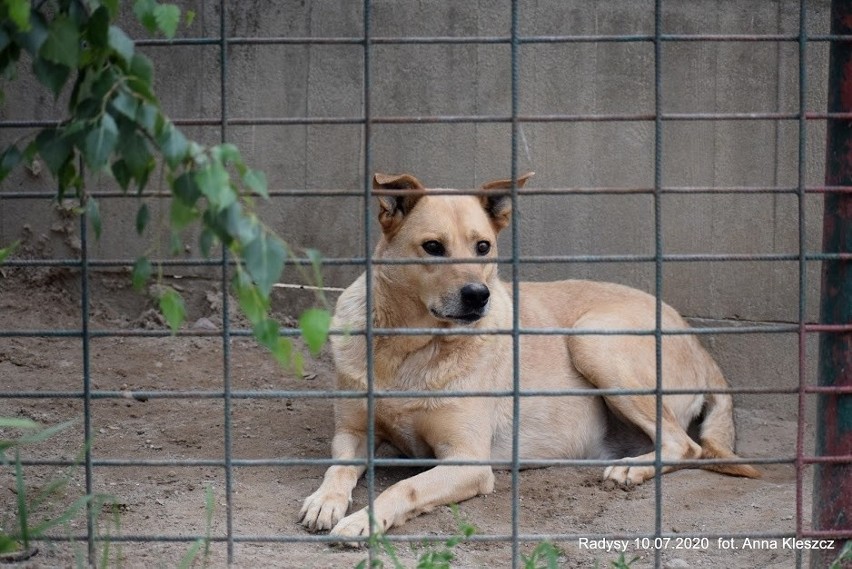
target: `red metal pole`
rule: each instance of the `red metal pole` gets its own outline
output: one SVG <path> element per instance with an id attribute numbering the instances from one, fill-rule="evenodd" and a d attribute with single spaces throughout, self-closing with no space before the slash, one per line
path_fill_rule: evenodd
<path id="1" fill-rule="evenodd" d="M 838 325 L 838 329 L 821 333 L 820 341 L 819 386 L 849 389 L 852 384 L 852 332 L 844 327 L 852 322 L 852 263 L 843 259 L 823 261 L 821 297 L 821 324 Z M 852 529 L 852 463 L 833 463 L 815 464 L 813 525 L 816 530 L 841 531 Z M 817 431 L 816 452 L 818 456 L 849 456 L 852 452 L 852 394 L 821 392 L 817 397 Z M 852 120 L 833 118 L 827 121 L 826 186 L 852 186 Z M 827 252 L 852 252 L 852 193 L 826 193 L 824 199 L 823 250 Z M 852 42 L 833 41 L 830 50 L 828 100 L 828 112 L 852 112 Z M 833 0 L 831 6 L 831 34 L 852 35 L 852 0 Z M 812 551 L 811 568 L 825 568 L 838 556 L 844 541 L 839 539 L 833 549 Z"/>

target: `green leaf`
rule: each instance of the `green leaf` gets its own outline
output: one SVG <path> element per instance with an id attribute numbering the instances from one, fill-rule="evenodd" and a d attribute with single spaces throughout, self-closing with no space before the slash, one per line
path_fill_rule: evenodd
<path id="1" fill-rule="evenodd" d="M 102 114 L 103 102 L 110 92 L 114 91 L 122 78 L 114 69 L 109 67 L 103 70 L 98 70 L 91 73 L 92 78 L 88 95 L 94 104 L 98 116 Z"/>
<path id="2" fill-rule="evenodd" d="M 41 56 L 50 61 L 72 68 L 77 68 L 79 53 L 80 33 L 75 23 L 67 15 L 58 15 L 51 23 L 49 27 L 49 33 L 39 52 Z"/>
<path id="3" fill-rule="evenodd" d="M 124 192 L 126 192 L 132 177 L 129 167 L 124 159 L 119 159 L 112 164 L 111 168 L 112 174 Z"/>
<path id="4" fill-rule="evenodd" d="M 55 129 L 47 129 L 40 132 L 36 138 L 36 143 L 39 153 L 53 175 L 56 176 L 62 167 L 68 160 L 71 156 L 73 145 L 67 138 L 63 137 L 61 132 Z"/>
<path id="5" fill-rule="evenodd" d="M 172 184 L 173 195 L 182 201 L 186 206 L 194 206 L 202 194 L 195 181 L 193 174 L 189 172 L 184 172 Z"/>
<path id="6" fill-rule="evenodd" d="M 102 225 L 100 212 L 98 203 L 94 198 L 90 197 L 86 201 L 86 216 L 91 223 L 96 237 L 98 239 L 100 238 L 102 230 Z"/>
<path id="7" fill-rule="evenodd" d="M 154 14 L 154 10 L 156 6 L 155 0 L 135 0 L 133 7 L 133 11 L 137 18 L 148 31 L 150 33 L 154 34 L 157 28 L 157 23 Z"/>
<path id="8" fill-rule="evenodd" d="M 132 57 L 130 64 L 129 77 L 126 83 L 134 93 L 148 101 L 157 101 L 152 90 L 153 66 L 150 60 L 145 56 L 139 53 L 135 53 Z"/>
<path id="9" fill-rule="evenodd" d="M 57 97 L 64 86 L 70 74 L 70 68 L 64 65 L 52 62 L 44 58 L 36 58 L 33 63 L 33 72 L 42 84 L 45 86 Z"/>
<path id="10" fill-rule="evenodd" d="M 115 121 L 110 114 L 104 114 L 96 126 L 89 133 L 86 137 L 83 149 L 86 162 L 92 170 L 99 170 L 106 164 L 116 145 L 118 138 L 118 129 Z"/>
<path id="11" fill-rule="evenodd" d="M 168 324 L 173 334 L 178 330 L 185 319 L 186 314 L 184 300 L 178 292 L 171 288 L 167 288 L 165 292 L 160 296 L 159 301 L 160 309 Z"/>
<path id="12" fill-rule="evenodd" d="M 4 248 L 0 248 L 0 265 L 15 251 L 20 244 L 20 241 L 16 241 Z"/>
<path id="13" fill-rule="evenodd" d="M 211 155 L 218 160 L 225 164 L 232 163 L 242 164 L 242 159 L 238 148 L 234 144 L 228 143 L 223 143 L 210 148 Z"/>
<path id="14" fill-rule="evenodd" d="M 29 29 L 17 35 L 18 42 L 31 56 L 36 57 L 39 51 L 48 37 L 48 28 L 44 17 L 38 12 L 32 12 L 29 21 Z"/>
<path id="15" fill-rule="evenodd" d="M 102 5 L 95 10 L 89 18 L 86 28 L 86 36 L 89 42 L 93 47 L 101 49 L 106 48 L 109 44 L 109 28 L 110 16 L 108 7 Z"/>
<path id="16" fill-rule="evenodd" d="M 9 417 L 0 417 L 0 428 L 7 428 L 23 430 L 29 430 L 42 428 L 40 424 L 29 419 Z"/>
<path id="17" fill-rule="evenodd" d="M 102 0 L 102 4 L 108 8 L 111 16 L 115 16 L 117 14 L 119 7 L 119 0 Z"/>
<path id="18" fill-rule="evenodd" d="M 215 234 L 209 228 L 204 228 L 201 233 L 199 239 L 199 246 L 201 251 L 205 258 L 210 258 L 210 252 L 213 246 L 216 239 Z"/>
<path id="19" fill-rule="evenodd" d="M 154 159 L 149 149 L 147 140 L 138 133 L 134 131 L 128 134 L 122 133 L 118 147 L 118 152 L 123 158 L 126 163 L 132 177 L 140 180 L 148 171 L 154 167 Z"/>
<path id="20" fill-rule="evenodd" d="M 221 212 L 215 212 L 209 207 L 204 210 L 202 217 L 204 227 L 212 233 L 221 243 L 227 247 L 230 247 L 233 242 L 233 238 L 225 228 Z"/>
<path id="21" fill-rule="evenodd" d="M 170 167 L 174 169 L 187 158 L 189 146 L 187 141 L 183 134 L 173 124 L 169 123 L 164 128 L 157 141 L 166 160 Z"/>
<path id="22" fill-rule="evenodd" d="M 22 156 L 17 146 L 13 145 L 5 150 L 0 156 L 0 182 L 20 163 Z"/>
<path id="23" fill-rule="evenodd" d="M 322 258 L 321 254 L 318 250 L 311 248 L 305 250 L 306 255 L 311 262 L 314 282 L 314 285 L 321 288 L 323 283 L 322 266 Z"/>
<path id="24" fill-rule="evenodd" d="M 170 221 L 173 229 L 179 231 L 197 219 L 200 215 L 198 211 L 194 208 L 185 204 L 180 199 L 172 199 L 170 207 Z"/>
<path id="25" fill-rule="evenodd" d="M 238 269 L 233 281 L 233 285 L 237 293 L 238 300 L 241 308 L 246 317 L 254 324 L 261 322 L 265 319 L 269 308 L 269 301 L 261 295 L 257 287 L 243 270 Z"/>
<path id="26" fill-rule="evenodd" d="M 270 348 L 273 355 L 277 361 L 282 367 L 290 365 L 295 358 L 298 361 L 301 356 L 300 352 L 293 353 L 292 346 L 292 342 L 287 338 L 279 337 L 275 345 Z M 299 371 L 296 373 L 301 376 L 303 374 Z"/>
<path id="27" fill-rule="evenodd" d="M 5 554 L 14 553 L 19 551 L 21 547 L 17 540 L 4 534 L 0 534 L 0 554 Z"/>
<path id="28" fill-rule="evenodd" d="M 139 105 L 137 99 L 122 89 L 117 92 L 117 93 L 111 102 L 116 111 L 125 116 L 132 121 L 136 120 Z"/>
<path id="29" fill-rule="evenodd" d="M 171 39 L 175 36 L 180 19 L 180 10 L 177 6 L 170 4 L 158 4 L 153 11 L 153 15 L 157 26 L 160 31 L 166 38 Z"/>
<path id="30" fill-rule="evenodd" d="M 172 256 L 176 256 L 180 254 L 183 248 L 183 243 L 180 235 L 178 231 L 172 230 L 170 235 L 169 248 L 170 253 Z"/>
<path id="31" fill-rule="evenodd" d="M 15 77 L 17 72 L 15 65 L 20 56 L 20 49 L 19 45 L 15 44 L 6 49 L 0 50 L 0 79 L 10 79 Z M 1 86 L 0 88 L 0 107 L 5 103 L 5 96 Z M 0 37 L 0 41 L 2 41 L 2 37 Z M 0 32 L 1 34 L 6 32 Z"/>
<path id="32" fill-rule="evenodd" d="M 304 376 L 304 358 L 301 352 L 296 351 L 292 354 L 291 365 L 294 371 L 297 376 Z M 277 358 L 280 363 L 281 360 Z M 273 352 L 274 356 L 276 354 Z"/>
<path id="33" fill-rule="evenodd" d="M 30 525 L 28 522 L 28 513 L 26 505 L 26 490 L 19 449 L 15 448 L 15 476 L 16 484 L 15 493 L 17 498 L 18 514 L 18 520 L 21 533 L 21 539 L 26 550 L 29 546 L 29 539 Z"/>
<path id="34" fill-rule="evenodd" d="M 154 137 L 159 135 L 164 127 L 165 123 L 165 119 L 157 106 L 148 102 L 144 102 L 140 104 L 136 119 L 138 124 L 142 126 L 147 133 Z"/>
<path id="35" fill-rule="evenodd" d="M 30 16 L 31 6 L 29 0 L 5 0 L 5 2 L 10 20 L 14 23 L 19 30 L 25 32 L 30 30 Z"/>
<path id="36" fill-rule="evenodd" d="M 178 569 L 190 569 L 194 564 L 196 558 L 200 552 L 205 542 L 203 538 L 198 538 L 187 551 L 181 559 L 178 566 Z"/>
<path id="37" fill-rule="evenodd" d="M 213 210 L 222 210 L 226 208 L 237 200 L 237 196 L 230 184 L 229 177 L 227 172 L 221 163 L 217 162 L 213 162 L 198 170 L 195 175 L 195 180 L 200 190 L 208 199 Z"/>
<path id="38" fill-rule="evenodd" d="M 64 525 L 71 521 L 78 513 L 84 510 L 86 505 L 94 497 L 91 495 L 84 495 L 76 500 L 60 515 L 42 522 L 31 529 L 31 534 L 35 537 L 39 537 L 47 531 L 55 527 Z"/>
<path id="39" fill-rule="evenodd" d="M 150 87 L 153 77 L 153 65 L 150 59 L 146 56 L 140 53 L 135 53 L 131 60 L 130 73 Z"/>
<path id="40" fill-rule="evenodd" d="M 194 21 L 196 16 L 196 12 L 192 10 L 186 10 L 185 13 L 185 25 L 186 27 L 190 27 Z"/>
<path id="41" fill-rule="evenodd" d="M 290 366 L 293 353 L 292 344 L 287 338 L 279 337 L 279 326 L 278 322 L 272 319 L 266 319 L 254 325 L 253 329 L 253 333 L 258 342 L 268 348 L 279 364 L 283 366 Z M 296 355 L 300 355 L 297 351 Z"/>
<path id="42" fill-rule="evenodd" d="M 263 345 L 267 347 L 271 350 L 274 350 L 277 345 L 279 337 L 279 325 L 275 320 L 267 318 L 253 325 L 253 334 L 258 341 Z"/>
<path id="43" fill-rule="evenodd" d="M 268 198 L 267 180 L 264 172 L 256 170 L 247 170 L 245 174 L 242 178 L 243 182 L 251 191 L 264 197 L 264 198 Z"/>
<path id="44" fill-rule="evenodd" d="M 138 234 L 141 235 L 148 223 L 150 218 L 150 214 L 149 209 L 146 203 L 142 203 L 137 212 L 135 225 Z"/>
<path id="45" fill-rule="evenodd" d="M 68 160 L 63 164 L 58 173 L 58 200 L 63 199 L 67 190 L 70 189 L 75 189 L 75 195 L 79 200 L 82 196 L 83 181 L 75 166 L 74 161 Z"/>
<path id="46" fill-rule="evenodd" d="M 272 286 L 280 278 L 286 256 L 286 251 L 278 238 L 262 230 L 256 239 L 247 244 L 243 251 L 243 257 L 247 270 L 265 298 L 269 296 Z"/>
<path id="47" fill-rule="evenodd" d="M 311 308 L 302 313 L 299 319 L 299 325 L 303 338 L 307 344 L 312 355 L 317 356 L 325 343 L 328 337 L 331 320 L 331 314 L 326 310 L 315 308 Z"/>
<path id="48" fill-rule="evenodd" d="M 249 243 L 256 239 L 262 230 L 261 226 L 257 222 L 256 218 L 245 215 L 239 202 L 235 202 L 223 210 L 220 215 L 225 230 L 234 238 L 243 244 Z"/>
<path id="49" fill-rule="evenodd" d="M 134 42 L 123 30 L 115 26 L 110 26 L 108 32 L 108 45 L 123 59 L 125 63 L 129 65 L 132 60 L 134 53 Z"/>
<path id="50" fill-rule="evenodd" d="M 152 273 L 152 265 L 147 257 L 142 256 L 137 259 L 132 269 L 132 275 L 131 279 L 133 288 L 138 291 L 141 291 L 150 278 Z"/>
<path id="51" fill-rule="evenodd" d="M 78 422 L 75 420 L 71 420 L 48 427 L 31 434 L 24 435 L 17 440 L 18 445 L 28 445 L 37 444 L 46 440 L 54 436 L 58 433 L 72 426 Z"/>

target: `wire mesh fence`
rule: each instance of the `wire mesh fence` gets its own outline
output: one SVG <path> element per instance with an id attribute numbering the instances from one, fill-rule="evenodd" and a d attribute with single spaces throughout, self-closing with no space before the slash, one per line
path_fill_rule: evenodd
<path id="1" fill-rule="evenodd" d="M 326 467 L 335 464 L 366 466 L 366 503 L 371 506 L 378 495 L 377 468 L 485 465 L 509 470 L 510 517 L 506 531 L 472 535 L 469 543 L 502 543 L 508 547 L 502 562 L 518 567 L 525 543 L 546 541 L 577 544 L 580 539 L 636 540 L 633 549 L 647 551 L 652 565 L 661 568 L 671 539 L 706 538 L 714 549 L 727 539 L 851 539 L 852 529 L 816 529 L 809 523 L 807 469 L 810 465 L 849 464 L 852 455 L 819 456 L 808 449 L 805 419 L 814 395 L 850 396 L 852 387 L 812 385 L 808 378 L 808 339 L 817 334 L 848 334 L 852 324 L 812 322 L 807 301 L 809 263 L 850 261 L 851 252 L 810 250 L 806 228 L 822 222 L 805 217 L 807 196 L 849 194 L 849 185 L 807 184 L 808 129 L 815 121 L 852 120 L 852 113 L 809 110 L 808 50 L 810 45 L 849 42 L 850 35 L 808 33 L 808 2 L 798 2 L 797 34 L 667 34 L 664 25 L 665 0 L 652 3 L 653 34 L 524 35 L 521 30 L 522 1 L 507 2 L 508 28 L 487 36 L 378 36 L 373 33 L 374 1 L 363 0 L 361 33 L 343 37 L 242 37 L 228 34 L 229 12 L 224 3 L 218 4 L 218 34 L 205 29 L 202 37 L 138 41 L 136 45 L 153 50 L 169 50 L 181 46 L 205 46 L 218 51 L 218 117 L 176 118 L 178 126 L 214 129 L 220 142 L 230 142 L 233 128 L 340 125 L 358 126 L 364 143 L 361 159 L 362 187 L 271 189 L 270 198 L 363 198 L 361 225 L 363 250 L 356 256 L 324 259 L 325 267 L 362 267 L 370 283 L 377 265 L 425 261 L 373 259 L 374 213 L 369 205 L 375 196 L 371 178 L 376 160 L 373 144 L 376 126 L 446 124 L 507 125 L 511 180 L 519 177 L 523 124 L 647 123 L 653 127 L 652 185 L 549 187 L 511 191 L 512 210 L 524 212 L 523 195 L 646 195 L 653 200 L 653 251 L 648 254 L 576 254 L 530 255 L 522 253 L 523 216 L 512 216 L 508 249 L 495 261 L 511 284 L 514 309 L 511 329 L 377 328 L 368 320 L 364 330 L 332 330 L 332 334 L 363 334 L 369 347 L 377 337 L 400 335 L 506 335 L 513 345 L 513 389 L 480 392 L 381 390 L 374 385 L 374 355 L 371 346 L 366 352 L 367 392 L 309 388 L 242 388 L 234 386 L 234 340 L 252 336 L 252 331 L 230 321 L 228 289 L 234 263 L 223 250 L 219 258 L 160 259 L 163 268 L 216 270 L 221 288 L 221 326 L 217 329 L 184 329 L 177 332 L 179 338 L 220 339 L 221 386 L 186 389 L 101 389 L 94 382 L 92 346 L 104 338 L 154 338 L 170 336 L 168 330 L 91 326 L 93 272 L 131 266 L 134 259 L 92 258 L 87 216 L 80 218 L 78 257 L 57 259 L 12 259 L 3 263 L 11 279 L 27 269 L 51 267 L 76 270 L 79 277 L 79 327 L 0 330 L 0 338 L 25 340 L 35 338 L 80 339 L 82 381 L 76 389 L 11 389 L 0 385 L 0 401 L 35 399 L 80 401 L 86 450 L 82 463 L 85 495 L 95 493 L 98 474 L 110 468 L 206 467 L 222 472 L 224 523 L 210 540 L 224 545 L 227 563 L 241 562 L 237 544 L 310 543 L 318 547 L 335 538 L 301 531 L 252 534 L 239 529 L 235 479 L 242 468 Z M 786 464 L 795 467 L 795 512 L 790 531 L 672 531 L 664 525 L 667 477 L 656 476 L 652 481 L 652 528 L 628 532 L 528 532 L 520 520 L 522 467 L 603 468 L 613 461 L 582 459 L 521 460 L 519 453 L 520 404 L 524 397 L 550 397 L 654 395 L 657 409 L 657 440 L 661 439 L 663 395 L 714 393 L 794 395 L 797 402 L 796 448 L 783 455 L 736 460 L 704 459 L 700 463 Z M 507 114 L 440 114 L 401 116 L 377 113 L 374 107 L 375 50 L 380 46 L 447 45 L 501 46 L 508 47 L 510 110 Z M 701 45 L 718 42 L 790 44 L 798 48 L 797 109 L 791 112 L 668 112 L 664 104 L 664 46 L 685 43 Z M 229 104 L 233 49 L 239 46 L 320 46 L 362 49 L 361 112 L 346 116 L 231 116 Z M 614 42 L 649 45 L 653 51 L 653 112 L 577 113 L 525 113 L 521 108 L 523 45 L 605 44 Z M 652 266 L 656 327 L 645 330 L 601 330 L 577 328 L 524 328 L 518 312 L 522 267 L 530 265 L 565 265 L 631 263 Z M 376 404 L 384 398 L 433 398 L 497 397 L 512 399 L 513 451 L 509 461 L 402 459 L 377 456 L 374 446 Z M 797 129 L 797 183 L 790 185 L 666 185 L 664 163 L 667 151 L 664 124 L 684 121 L 768 121 Z M 665 329 L 662 322 L 665 268 L 673 264 L 757 262 L 797 265 L 797 319 L 787 322 L 713 325 L 686 330 Z M 663 243 L 663 195 L 785 195 L 797 198 L 797 250 L 789 253 L 671 253 Z M 279 458 L 244 458 L 235 455 L 235 406 L 244 402 L 329 400 L 365 398 L 368 412 L 368 455 L 366 461 L 286 456 Z M 521 388 L 520 340 L 527 335 L 629 335 L 653 336 L 656 347 L 656 387 L 651 389 L 532 391 Z M 212 401 L 221 406 L 221 454 L 200 458 L 102 457 L 89 444 L 95 437 L 96 403 L 124 399 Z M 785 335 L 797 338 L 798 354 L 795 386 L 777 387 L 741 385 L 727 389 L 663 389 L 662 343 L 665 336 L 681 334 L 704 336 L 741 335 Z M 102 537 L 92 516 L 79 535 L 51 535 L 48 540 L 85 542 L 91 560 L 102 542 L 193 542 L 204 535 L 130 534 Z M 49 191 L 5 188 L 0 191 L 0 205 L 16 200 L 51 200 Z M 49 126 L 55 121 L 26 117 L 9 117 L 0 121 L 0 132 Z M 386 537 L 391 542 L 441 541 L 445 536 L 399 530 Z M 58 456 L 26 459 L 25 466 L 75 466 L 76 460 Z M 651 466 L 696 466 L 699 461 L 665 461 L 659 444 Z M 91 192 L 95 198 L 123 200 L 129 196 L 106 185 Z M 797 567 L 808 562 L 806 550 L 793 547 L 791 557 Z M 168 199 L 170 194 L 157 191 L 145 193 L 145 199 Z M 371 314 L 375 299 L 367 287 L 366 312 Z M 370 564 L 382 553 L 380 549 L 368 549 Z M 289 264 L 311 265 L 311 258 L 288 260 Z M 298 331 L 285 327 L 281 335 L 296 336 Z M 433 259 L 439 265 L 453 260 Z"/>

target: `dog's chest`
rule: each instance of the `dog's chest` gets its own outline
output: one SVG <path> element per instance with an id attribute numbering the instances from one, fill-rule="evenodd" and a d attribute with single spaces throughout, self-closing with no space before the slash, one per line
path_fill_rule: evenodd
<path id="1" fill-rule="evenodd" d="M 435 456 L 431 447 L 418 432 L 417 426 L 419 413 L 424 412 L 420 401 L 409 402 L 398 400 L 377 401 L 376 410 L 376 427 L 378 436 L 386 440 L 407 456 L 415 458 L 430 458 Z"/>
<path id="2" fill-rule="evenodd" d="M 375 358 L 375 374 L 377 385 L 386 389 L 419 391 L 464 389 L 474 375 L 473 370 L 479 360 L 470 356 L 480 352 L 489 340 L 478 337 L 455 338 L 452 342 L 444 338 L 436 338 L 414 349 L 403 350 L 393 341 L 376 343 Z"/>

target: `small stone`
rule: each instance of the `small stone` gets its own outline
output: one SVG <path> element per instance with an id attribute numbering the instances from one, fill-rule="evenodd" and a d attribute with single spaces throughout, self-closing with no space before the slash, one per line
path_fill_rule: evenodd
<path id="1" fill-rule="evenodd" d="M 668 561 L 664 564 L 664 569 L 689 569 L 689 564 L 684 560 L 679 558 L 675 558 Z"/>
<path id="2" fill-rule="evenodd" d="M 42 166 L 40 161 L 34 158 L 31 163 L 27 165 L 27 169 L 31 176 L 35 177 L 39 177 L 42 171 Z"/>
<path id="3" fill-rule="evenodd" d="M 205 317 L 201 317 L 192 324 L 191 329 L 204 330 L 216 330 L 217 326 L 209 319 Z"/>

